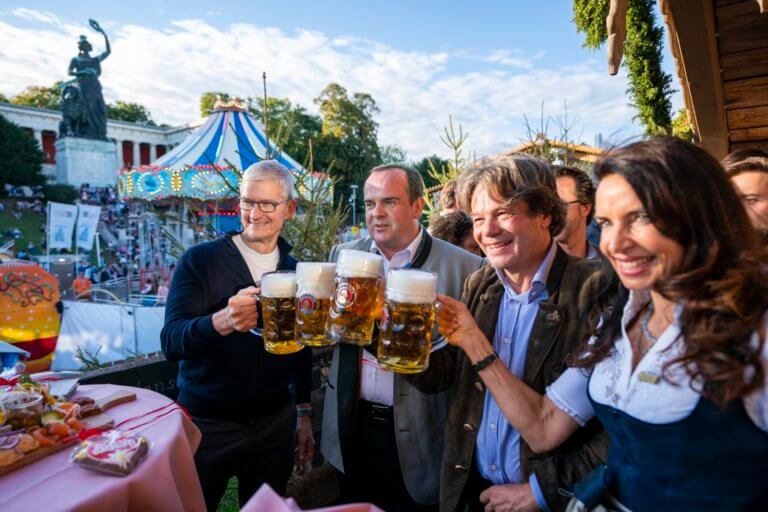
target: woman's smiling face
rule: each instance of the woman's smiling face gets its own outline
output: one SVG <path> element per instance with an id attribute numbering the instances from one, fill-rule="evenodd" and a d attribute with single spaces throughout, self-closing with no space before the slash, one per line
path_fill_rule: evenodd
<path id="1" fill-rule="evenodd" d="M 618 174 L 609 174 L 600 181 L 596 194 L 595 220 L 601 228 L 600 249 L 611 264 L 625 287 L 630 290 L 651 289 L 656 281 L 668 275 L 681 264 L 683 256 L 683 247 L 676 241 L 662 234 L 651 221 L 641 201 L 627 180 Z"/>

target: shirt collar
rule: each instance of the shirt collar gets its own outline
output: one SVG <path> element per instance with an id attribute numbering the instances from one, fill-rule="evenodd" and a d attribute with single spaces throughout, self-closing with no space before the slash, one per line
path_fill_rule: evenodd
<path id="1" fill-rule="evenodd" d="M 587 243 L 588 247 L 587 252 L 585 258 L 586 259 L 593 259 L 598 258 L 599 254 L 595 246 L 589 242 Z"/>
<path id="2" fill-rule="evenodd" d="M 534 275 L 531 287 L 527 292 L 518 294 L 512 287 L 503 271 L 499 269 L 495 270 L 503 285 L 508 298 L 519 301 L 522 300 L 529 304 L 535 301 L 545 300 L 548 296 L 546 288 L 546 282 L 554 260 L 557 250 L 557 244 L 552 241 L 547 253 Z"/>
<path id="3" fill-rule="evenodd" d="M 374 240 L 372 239 L 370 250 L 371 253 L 378 253 L 383 257 L 387 263 L 388 268 L 402 268 L 410 265 L 420 245 L 423 238 L 423 227 L 420 226 L 418 234 L 410 244 L 404 249 L 396 253 L 388 260 L 378 249 Z"/>

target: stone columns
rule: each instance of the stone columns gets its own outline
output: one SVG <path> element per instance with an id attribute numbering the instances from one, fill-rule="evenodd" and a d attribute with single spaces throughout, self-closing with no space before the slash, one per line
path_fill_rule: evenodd
<path id="1" fill-rule="evenodd" d="M 43 149 L 42 130 L 38 129 L 33 129 L 34 138 L 37 142 L 41 151 L 43 151 Z"/>
<path id="2" fill-rule="evenodd" d="M 122 169 L 124 167 L 123 150 L 122 145 L 122 141 L 118 140 L 115 141 L 115 142 L 117 154 L 117 159 L 118 169 Z"/>
<path id="3" fill-rule="evenodd" d="M 140 162 L 141 162 L 140 155 L 140 143 L 134 140 L 133 145 L 133 165 L 136 169 L 137 168 L 141 165 Z"/>
<path id="4" fill-rule="evenodd" d="M 150 164 L 156 160 L 157 158 L 157 145 L 155 144 L 150 143 Z"/>

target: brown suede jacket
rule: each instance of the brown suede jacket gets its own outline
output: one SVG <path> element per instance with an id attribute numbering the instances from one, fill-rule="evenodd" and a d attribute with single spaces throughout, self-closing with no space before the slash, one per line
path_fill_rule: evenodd
<path id="1" fill-rule="evenodd" d="M 567 360 L 588 334 L 587 318 L 596 294 L 587 291 L 587 282 L 603 264 L 599 261 L 572 258 L 558 247 L 546 284 L 549 297 L 541 303 L 530 337 L 525 361 L 524 382 L 542 395 L 547 385 L 555 381 L 567 367 Z M 437 392 L 454 386 L 454 396 L 447 427 L 441 476 L 440 511 L 455 511 L 458 505 L 472 466 L 478 428 L 481 424 L 486 387 L 463 352 L 451 346 L 432 354 L 428 371 L 408 378 L 412 384 L 424 392 Z M 593 419 L 559 447 L 548 453 L 536 454 L 523 439 L 520 444 L 522 470 L 527 477 L 534 472 L 551 511 L 565 510 L 573 485 L 606 460 L 609 438 L 598 422 Z M 469 276 L 465 283 L 462 298 L 487 338 L 492 342 L 504 288 L 495 271 L 489 264 Z"/>

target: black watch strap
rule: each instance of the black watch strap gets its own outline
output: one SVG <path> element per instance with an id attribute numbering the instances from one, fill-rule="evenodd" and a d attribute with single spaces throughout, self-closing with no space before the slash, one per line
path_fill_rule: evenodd
<path id="1" fill-rule="evenodd" d="M 498 359 L 498 356 L 495 351 L 472 366 L 472 367 L 478 373 L 489 366 Z"/>

